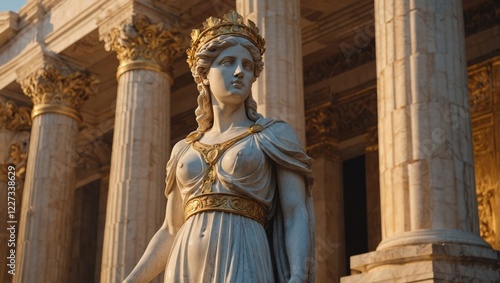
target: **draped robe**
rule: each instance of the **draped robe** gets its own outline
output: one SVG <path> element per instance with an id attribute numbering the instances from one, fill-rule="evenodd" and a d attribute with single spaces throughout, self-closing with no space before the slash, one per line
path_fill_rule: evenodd
<path id="1" fill-rule="evenodd" d="M 284 223 L 278 191 L 287 189 L 278 187 L 276 177 L 276 166 L 280 166 L 304 175 L 306 187 L 306 203 L 309 222 L 310 244 L 311 248 L 308 255 L 308 282 L 314 282 L 315 265 L 314 242 L 314 215 L 311 192 L 312 176 L 310 167 L 313 160 L 306 155 L 304 149 L 291 138 L 283 135 L 283 127 L 289 127 L 285 122 L 263 118 L 255 122 L 263 126 L 263 130 L 243 138 L 222 154 L 216 164 L 217 179 L 212 187 L 212 192 L 231 193 L 252 198 L 267 205 L 270 212 L 265 226 L 249 218 L 238 214 L 215 211 L 204 212 L 196 214 L 187 219 L 176 235 L 165 271 L 165 282 L 287 282 L 290 277 L 290 269 L 286 252 Z M 187 141 L 183 140 L 177 145 L 180 149 L 174 152 L 167 166 L 166 193 L 167 197 L 175 188 L 184 204 L 190 198 L 200 194 L 204 171 L 207 165 L 200 154 Z"/>

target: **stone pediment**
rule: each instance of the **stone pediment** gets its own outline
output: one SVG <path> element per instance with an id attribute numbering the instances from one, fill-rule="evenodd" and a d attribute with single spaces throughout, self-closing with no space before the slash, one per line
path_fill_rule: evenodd
<path id="1" fill-rule="evenodd" d="M 7 11 L 5 12 L 0 12 L 0 46 L 4 44 L 15 35 L 18 30 L 18 15 L 15 13 L 11 11 Z"/>

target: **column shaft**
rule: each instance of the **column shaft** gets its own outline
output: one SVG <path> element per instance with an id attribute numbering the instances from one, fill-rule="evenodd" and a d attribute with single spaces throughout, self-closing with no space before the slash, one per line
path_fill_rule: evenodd
<path id="1" fill-rule="evenodd" d="M 140 259 L 153 235 L 159 228 L 163 220 L 166 202 L 164 197 L 165 181 L 165 168 L 169 154 L 170 126 L 170 92 L 172 65 L 173 60 L 184 51 L 181 37 L 175 28 L 168 28 L 166 23 L 151 23 L 150 19 L 139 12 L 125 23 L 106 32 L 102 31 L 106 49 L 115 51 L 120 64 L 117 71 L 118 85 L 112 153 L 102 259 L 101 282 L 122 282 Z"/>
<path id="2" fill-rule="evenodd" d="M 478 235 L 477 203 L 476 201 L 469 106 L 467 87 L 462 8 L 460 1 L 445 1 L 375 0 L 375 11 L 377 56 L 378 98 L 382 224 L 383 240 L 378 249 L 420 242 L 466 242 L 485 245 Z"/>
<path id="3" fill-rule="evenodd" d="M 32 71 L 33 66 L 25 66 L 31 75 L 19 80 L 25 94 L 33 100 L 34 106 L 32 112 L 33 121 L 30 139 L 29 154 L 26 171 L 26 179 L 24 187 L 17 249 L 18 267 L 13 282 L 67 282 L 69 268 L 68 264 L 71 246 L 71 233 L 72 207 L 74 200 L 74 191 L 76 182 L 74 169 L 78 163 L 77 140 L 81 118 L 78 110 L 91 95 L 95 94 L 98 81 L 87 72 L 73 69 L 56 58 L 43 57 L 43 67 Z"/>
<path id="4" fill-rule="evenodd" d="M 66 282 L 69 261 L 71 217 L 75 183 L 74 162 L 74 156 L 77 143 L 78 122 L 69 116 L 52 113 L 47 113 L 35 117 L 33 121 L 26 178 L 21 216 L 21 221 L 24 225 L 20 226 L 18 245 L 19 268 L 13 282 Z"/>
<path id="5" fill-rule="evenodd" d="M 345 250 L 344 227 L 344 219 L 343 214 L 344 210 L 343 201 L 342 170 L 342 162 L 338 156 L 332 157 L 323 156 L 316 158 L 312 168 L 314 173 L 315 183 L 313 188 L 315 200 L 316 230 L 316 257 L 317 265 L 316 282 L 338 282 L 338 279 L 345 274 Z"/>
<path id="6" fill-rule="evenodd" d="M 100 191 L 99 200 L 98 228 L 97 243 L 97 249 L 95 269 L 95 283 L 100 281 L 102 261 L 104 236 L 106 213 L 108 196 L 109 186 L 109 170 L 110 168 L 108 164 L 105 168 L 101 169 L 102 174 Z"/>
<path id="7" fill-rule="evenodd" d="M 146 70 L 131 70 L 122 74 L 119 79 L 110 176 L 101 277 L 101 282 L 120 282 L 124 279 L 137 263 L 152 237 L 161 225 L 164 215 L 165 200 L 164 196 L 165 176 L 165 166 L 168 158 L 169 142 L 169 97 L 170 85 L 166 76 L 162 73 Z"/>
<path id="8" fill-rule="evenodd" d="M 266 51 L 264 55 L 265 67 L 259 78 L 252 88 L 252 94 L 258 105 L 258 111 L 266 117 L 275 117 L 285 120 L 294 128 L 303 144 L 305 144 L 305 129 L 302 54 L 300 19 L 300 1 L 296 0 L 236 0 L 237 11 L 244 17 L 254 21 L 259 28 L 262 35 L 266 40 Z"/>
<path id="9" fill-rule="evenodd" d="M 381 218 L 380 195 L 379 166 L 379 157 L 378 146 L 377 129 L 370 129 L 366 136 L 365 159 L 366 181 L 366 201 L 367 211 L 368 251 L 375 251 L 381 240 Z"/>
<path id="10" fill-rule="evenodd" d="M 378 90 L 378 126 L 382 228 L 382 241 L 374 252 L 351 257 L 351 268 L 353 275 L 341 279 L 343 283 L 356 282 L 497 282 L 500 278 L 500 252 L 492 250 L 486 242 L 479 237 L 477 201 L 475 189 L 470 117 L 467 87 L 462 8 L 461 1 L 430 0 L 424 1 L 402 0 L 375 0 L 375 10 Z"/>

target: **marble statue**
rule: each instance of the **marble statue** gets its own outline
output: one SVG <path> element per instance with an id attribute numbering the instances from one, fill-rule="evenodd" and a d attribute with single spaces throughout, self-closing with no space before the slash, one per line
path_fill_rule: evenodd
<path id="1" fill-rule="evenodd" d="M 256 111 L 257 105 L 251 95 L 251 87 L 263 69 L 262 56 L 265 50 L 265 42 L 254 23 L 250 21 L 245 24 L 243 18 L 232 10 L 221 19 L 211 17 L 207 19 L 202 30 L 193 30 L 191 47 L 188 51 L 188 62 L 199 91 L 198 106 L 195 112 L 198 125 L 197 130 L 175 145 L 167 169 L 166 187 L 167 205 L 165 223 L 153 237 L 140 261 L 124 282 L 148 282 L 165 269 L 165 282 L 313 282 L 315 269 L 314 238 L 314 218 L 311 193 L 312 177 L 310 166 L 312 161 L 306 154 L 295 133 L 289 125 L 282 121 L 263 117 Z"/>

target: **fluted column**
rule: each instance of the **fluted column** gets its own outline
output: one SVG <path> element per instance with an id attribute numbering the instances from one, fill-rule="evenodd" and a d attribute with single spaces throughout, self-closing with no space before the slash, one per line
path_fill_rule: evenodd
<path id="1" fill-rule="evenodd" d="M 97 250 L 95 270 L 95 282 L 100 282 L 103 248 L 103 244 L 105 224 L 107 203 L 108 198 L 109 184 L 109 180 L 110 166 L 105 164 L 101 170 L 102 177 L 101 179 L 99 199 L 98 229 L 97 242 Z"/>
<path id="2" fill-rule="evenodd" d="M 16 265 L 10 265 L 11 250 L 15 250 L 15 235 L 17 235 L 19 222 L 19 215 L 22 193 L 22 186 L 25 169 L 26 155 L 24 143 L 28 144 L 29 132 L 31 125 L 30 109 L 26 107 L 18 107 L 14 101 L 0 101 L 0 145 L 3 145 L 0 149 L 0 219 L 2 219 L 0 223 L 0 281 L 6 283 L 12 282 L 13 274 L 8 272 Z M 8 186 L 9 179 L 8 172 L 15 173 L 15 185 Z M 14 224 L 15 228 L 14 233 L 14 238 L 11 240 L 11 232 L 7 229 L 10 223 Z M 8 208 L 14 208 L 14 217 L 9 217 Z M 14 166 L 15 171 L 9 170 L 9 166 Z"/>
<path id="3" fill-rule="evenodd" d="M 131 18 L 129 22 L 103 36 L 107 49 L 115 51 L 120 62 L 117 73 L 118 83 L 118 90 L 108 196 L 101 275 L 101 282 L 121 282 L 138 262 L 150 240 L 163 221 L 165 202 L 164 194 L 165 182 L 165 168 L 169 153 L 170 96 L 170 86 L 172 82 L 172 60 L 182 52 L 181 38 L 175 29 L 167 27 L 161 23 L 153 25 L 147 17 L 138 15 Z"/>
<path id="4" fill-rule="evenodd" d="M 304 103 L 301 33 L 300 22 L 300 1 L 296 0 L 236 0 L 236 9 L 242 16 L 255 22 L 266 41 L 266 51 L 264 55 L 265 67 L 259 78 L 252 88 L 252 93 L 258 105 L 258 111 L 267 117 L 273 117 L 285 120 L 294 128 L 303 144 L 305 144 Z"/>
<path id="5" fill-rule="evenodd" d="M 323 150 L 318 154 L 309 151 L 315 161 L 312 167 L 315 181 L 313 188 L 314 194 L 314 205 L 316 221 L 316 282 L 328 282 L 337 283 L 340 277 L 345 275 L 345 252 L 344 213 L 342 171 L 342 161 L 338 153 L 337 144 L 332 142 L 322 146 Z"/>
<path id="6" fill-rule="evenodd" d="M 85 72 L 71 69 L 66 66 L 46 64 L 25 78 L 20 80 L 21 85 L 25 94 L 32 99 L 34 106 L 32 113 L 33 120 L 26 176 L 18 242 L 18 269 L 14 278 L 14 282 L 67 282 L 70 243 L 71 215 L 75 184 L 76 148 L 77 144 L 78 126 L 81 120 L 78 110 L 89 96 L 95 93 L 96 79 Z"/>
<path id="7" fill-rule="evenodd" d="M 423 1 L 397 0 L 386 1 L 376 0 L 375 5 L 377 54 L 380 166 L 383 240 L 378 249 L 414 243 L 443 242 L 458 242 L 486 246 L 479 236 L 469 105 L 467 85 L 462 8 L 460 1 L 445 1 L 433 0 Z"/>
<path id="8" fill-rule="evenodd" d="M 499 280 L 500 253 L 494 251 L 479 236 L 477 202 L 475 188 L 470 115 L 467 85 L 462 8 L 461 1 L 427 0 L 375 0 L 376 51 L 378 88 L 378 124 L 382 229 L 382 241 L 375 252 L 351 257 L 351 268 L 356 272 L 367 273 L 350 277 L 346 282 L 382 282 L 386 281 L 409 282 L 494 282 Z"/>
<path id="9" fill-rule="evenodd" d="M 369 130 L 365 137 L 366 146 L 365 147 L 365 161 L 366 183 L 366 200 L 367 212 L 368 250 L 371 251 L 375 250 L 381 241 L 381 218 L 379 174 L 379 162 L 378 139 L 377 129 L 374 128 Z"/>

